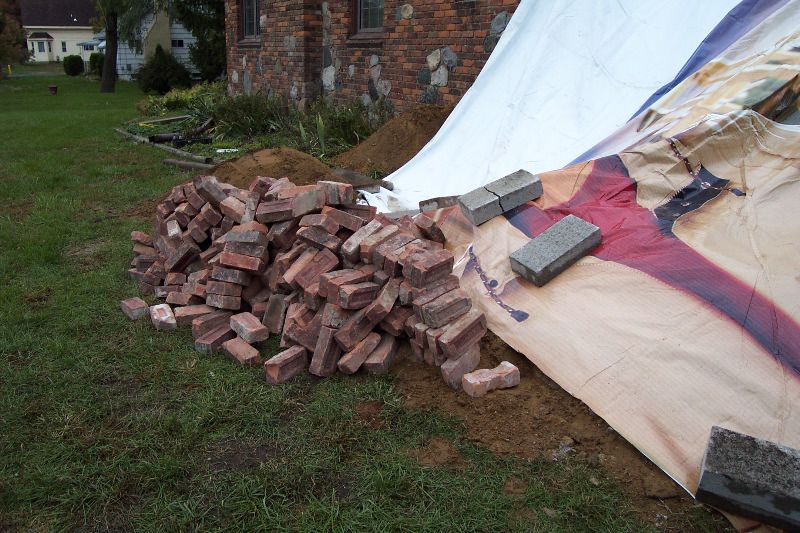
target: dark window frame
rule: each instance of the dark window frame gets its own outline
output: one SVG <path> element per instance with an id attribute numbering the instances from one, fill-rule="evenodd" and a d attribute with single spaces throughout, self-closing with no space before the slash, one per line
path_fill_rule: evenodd
<path id="1" fill-rule="evenodd" d="M 171 47 L 174 48 L 185 48 L 185 44 L 183 39 L 171 39 Z"/>
<path id="2" fill-rule="evenodd" d="M 62 54 L 67 52 L 67 45 L 66 41 L 61 41 Z"/>
<path id="3" fill-rule="evenodd" d="M 260 44 L 261 34 L 260 22 L 261 10 L 261 0 L 239 0 L 238 4 L 240 9 L 239 20 L 239 43 L 247 45 L 253 45 Z M 252 20 L 249 19 L 248 13 L 252 16 Z"/>
<path id="4" fill-rule="evenodd" d="M 368 27 L 364 27 L 361 20 L 362 6 L 361 0 L 355 0 L 350 3 L 351 27 L 351 32 L 348 41 L 348 45 L 359 47 L 376 45 L 381 46 L 383 41 L 386 16 L 385 0 L 383 1 L 381 22 L 381 26 Z"/>
<path id="5" fill-rule="evenodd" d="M 37 52 L 40 53 L 45 53 L 45 42 L 43 41 L 37 41 Z"/>

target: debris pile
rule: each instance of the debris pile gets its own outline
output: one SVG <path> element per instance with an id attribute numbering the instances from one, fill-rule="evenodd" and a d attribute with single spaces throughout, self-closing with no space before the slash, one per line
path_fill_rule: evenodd
<path id="1" fill-rule="evenodd" d="M 375 208 L 357 204 L 353 185 L 328 181 L 298 187 L 288 179 L 256 178 L 247 191 L 219 181 L 211 175 L 174 187 L 169 197 L 158 206 L 152 237 L 136 230 L 132 234 L 134 257 L 128 274 L 139 283 L 141 292 L 167 301 L 150 307 L 138 297 L 122 302 L 123 312 L 133 320 L 149 315 L 159 331 L 191 325 L 197 351 L 210 353 L 221 351 L 242 365 L 262 365 L 258 345 L 276 334 L 284 351 L 264 362 L 266 381 L 277 385 L 306 370 L 319 377 L 354 373 L 363 368 L 374 375 L 388 372 L 401 341 L 408 338 L 412 358 L 439 367 L 448 386 L 463 389 L 479 397 L 491 389 L 517 385 L 520 373 L 503 366 L 464 378 L 478 366 L 480 355 L 479 342 L 487 330 L 486 319 L 459 285 L 459 278 L 452 274 L 454 256 L 442 246 L 446 238 L 434 220 L 423 213 L 393 219 L 376 213 Z"/>

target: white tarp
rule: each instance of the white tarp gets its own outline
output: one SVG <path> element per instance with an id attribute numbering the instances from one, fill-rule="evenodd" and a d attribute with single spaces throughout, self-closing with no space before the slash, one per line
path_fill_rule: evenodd
<path id="1" fill-rule="evenodd" d="M 739 2 L 735 0 L 672 0 L 666 3 L 635 0 L 522 0 L 496 48 L 477 79 L 435 137 L 411 161 L 387 178 L 394 184 L 394 191 L 369 195 L 369 202 L 385 212 L 415 208 L 422 199 L 460 194 L 522 168 L 535 173 L 560 168 L 624 125 L 653 92 L 671 80 L 715 25 Z"/>

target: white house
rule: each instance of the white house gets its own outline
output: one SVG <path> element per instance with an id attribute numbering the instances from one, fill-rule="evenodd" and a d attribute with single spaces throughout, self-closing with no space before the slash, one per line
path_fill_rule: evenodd
<path id="1" fill-rule="evenodd" d="M 61 61 L 66 55 L 80 55 L 86 61 L 93 50 L 80 44 L 92 38 L 92 19 L 97 16 L 93 0 L 22 0 L 20 5 L 22 24 L 32 56 L 31 60 L 35 62 L 48 62 Z"/>
<path id="2" fill-rule="evenodd" d="M 167 13 L 161 12 L 153 16 L 146 17 L 141 24 L 142 43 L 132 43 L 120 42 L 118 47 L 117 62 L 117 74 L 122 79 L 129 79 L 154 52 L 157 45 L 161 45 L 165 52 L 171 53 L 175 58 L 185 66 L 190 73 L 194 74 L 198 71 L 189 58 L 189 45 L 195 42 L 193 35 L 180 23 L 170 19 Z M 134 44 L 139 44 L 139 52 Z"/>

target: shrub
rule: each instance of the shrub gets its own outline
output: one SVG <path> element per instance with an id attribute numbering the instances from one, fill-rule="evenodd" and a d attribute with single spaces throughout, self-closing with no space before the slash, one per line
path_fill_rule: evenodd
<path id="1" fill-rule="evenodd" d="M 89 75 L 102 76 L 103 65 L 104 61 L 104 54 L 100 52 L 95 52 L 90 55 L 89 60 Z"/>
<path id="2" fill-rule="evenodd" d="M 191 86 L 191 78 L 189 72 L 172 56 L 164 51 L 159 44 L 154 53 L 136 73 L 135 78 L 141 89 L 145 92 L 153 91 L 163 95 L 175 88 L 185 88 Z"/>
<path id="3" fill-rule="evenodd" d="M 63 61 L 63 65 L 64 71 L 67 75 L 72 76 L 78 76 L 84 72 L 84 62 L 82 58 L 78 55 L 69 55 L 64 57 Z"/>

